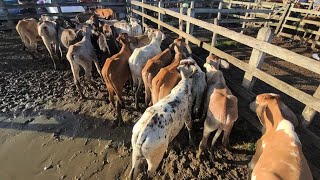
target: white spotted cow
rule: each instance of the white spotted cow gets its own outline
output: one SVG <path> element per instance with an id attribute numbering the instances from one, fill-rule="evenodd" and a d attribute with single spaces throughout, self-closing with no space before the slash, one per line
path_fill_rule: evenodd
<path id="1" fill-rule="evenodd" d="M 133 152 L 132 157 L 132 167 L 129 178 L 135 180 L 140 171 L 139 167 L 143 160 L 146 159 L 148 164 L 148 174 L 149 176 L 154 173 L 162 159 L 164 154 L 168 147 L 168 145 L 177 135 L 186 123 L 189 134 L 190 143 L 192 144 L 190 131 L 192 127 L 191 120 L 192 98 L 191 94 L 192 80 L 191 76 L 197 71 L 196 67 L 187 60 L 179 65 L 178 70 L 180 72 L 182 79 L 171 92 L 170 94 L 146 110 L 140 119 L 133 128 L 132 141 Z"/>

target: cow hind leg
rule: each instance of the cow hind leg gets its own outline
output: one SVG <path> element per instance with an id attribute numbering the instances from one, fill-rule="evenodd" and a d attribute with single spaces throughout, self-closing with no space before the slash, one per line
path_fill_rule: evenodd
<path id="1" fill-rule="evenodd" d="M 71 66 L 72 71 L 74 78 L 74 83 L 76 86 L 81 97 L 81 98 L 85 99 L 85 97 L 82 92 L 82 89 L 79 82 L 80 82 L 79 72 L 80 70 L 80 66 L 77 64 L 73 62 L 69 61 Z"/>
<path id="2" fill-rule="evenodd" d="M 152 177 L 154 173 L 158 167 L 160 163 L 163 158 L 163 156 L 167 148 L 167 146 L 163 146 L 162 148 L 158 148 L 157 151 L 158 152 L 153 153 L 153 156 L 146 157 L 146 158 L 148 165 L 148 170 L 147 172 L 149 177 Z"/>
<path id="3" fill-rule="evenodd" d="M 192 128 L 192 124 L 191 117 L 187 118 L 187 120 L 185 122 L 185 124 L 188 130 L 189 138 L 189 144 L 190 146 L 194 146 L 191 134 Z"/>
<path id="4" fill-rule="evenodd" d="M 222 142 L 223 146 L 225 146 L 225 147 L 229 145 L 229 139 L 230 135 L 233 125 L 234 124 L 230 125 L 229 125 L 227 129 L 224 130 L 224 132 Z"/>
<path id="5" fill-rule="evenodd" d="M 141 88 L 142 84 L 141 80 L 138 80 L 138 85 L 135 92 L 135 108 L 138 109 L 139 107 L 138 98 L 139 92 Z"/>
<path id="6" fill-rule="evenodd" d="M 122 123 L 123 125 L 123 119 L 121 113 L 121 104 L 119 98 L 116 102 L 117 117 L 118 123 L 119 128 L 121 125 Z"/>
<path id="7" fill-rule="evenodd" d="M 133 180 L 135 180 L 140 172 L 140 166 L 142 163 L 142 159 L 140 156 L 139 158 L 135 151 L 135 149 L 133 149 L 132 158 L 132 168 L 129 174 L 129 175 L 128 179 Z"/>
<path id="8" fill-rule="evenodd" d="M 109 100 L 112 106 L 115 106 L 114 91 L 112 87 L 109 87 L 112 85 L 107 85 L 107 87 L 109 94 Z"/>
<path id="9" fill-rule="evenodd" d="M 103 80 L 103 78 L 101 72 L 101 68 L 98 62 L 98 60 L 95 60 L 93 61 L 94 63 L 98 73 Z"/>
<path id="10" fill-rule="evenodd" d="M 147 107 L 150 103 L 151 99 L 151 92 L 149 88 L 150 87 L 147 87 L 146 83 L 145 86 L 145 103 Z"/>
<path id="11" fill-rule="evenodd" d="M 98 88 L 92 80 L 92 64 L 90 63 L 85 63 L 84 62 L 83 67 L 85 70 L 85 78 L 88 83 L 95 89 L 98 90 Z"/>
<path id="12" fill-rule="evenodd" d="M 54 65 L 54 69 L 56 70 L 56 66 L 54 57 L 53 56 L 53 49 L 49 39 L 45 38 L 42 38 L 44 43 L 46 47 L 49 52 L 49 53 Z"/>
<path id="13" fill-rule="evenodd" d="M 216 141 L 220 135 L 222 131 L 222 130 L 223 129 L 219 128 L 216 133 L 212 140 L 211 145 L 212 150 L 214 146 L 214 145 Z"/>
<path id="14" fill-rule="evenodd" d="M 201 158 L 200 157 L 204 150 L 205 149 L 207 148 L 207 143 L 209 136 L 210 135 L 212 131 L 208 126 L 206 123 L 206 122 L 205 120 L 204 125 L 203 136 L 201 141 L 199 145 L 199 150 L 197 154 L 197 158 Z"/>

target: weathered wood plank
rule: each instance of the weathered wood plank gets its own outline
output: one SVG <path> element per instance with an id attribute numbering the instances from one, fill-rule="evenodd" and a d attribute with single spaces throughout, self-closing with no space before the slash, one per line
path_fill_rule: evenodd
<path id="1" fill-rule="evenodd" d="M 158 14 L 158 19 L 159 21 L 163 21 L 163 14 L 159 13 Z M 158 6 L 159 8 L 163 8 L 164 6 L 164 5 L 163 1 L 159 1 Z M 162 28 L 160 24 L 158 24 L 158 29 L 162 30 Z"/>
<path id="2" fill-rule="evenodd" d="M 249 18 L 245 19 L 245 16 L 244 19 L 228 19 L 219 21 L 220 24 L 224 24 L 235 23 L 239 23 L 254 22 L 268 22 L 271 20 L 267 19 L 263 19 Z"/>
<path id="3" fill-rule="evenodd" d="M 313 43 L 317 45 L 320 45 L 320 42 L 312 39 L 306 38 L 299 36 L 285 33 L 281 32 L 277 34 L 280 36 L 291 38 L 295 40 L 297 40 L 304 41 L 308 43 Z"/>
<path id="4" fill-rule="evenodd" d="M 288 3 L 285 7 L 285 9 L 280 18 L 277 27 L 276 25 L 275 34 L 278 34 L 280 30 L 280 32 L 282 31 L 279 29 L 282 29 L 282 25 L 284 22 L 287 15 L 290 11 L 290 7 L 291 7 Z"/>
<path id="5" fill-rule="evenodd" d="M 300 22 L 300 24 L 311 24 L 315 25 L 320 26 L 320 22 L 318 21 L 316 21 L 304 19 L 292 17 L 287 17 L 286 19 L 291 21 Z"/>
<path id="6" fill-rule="evenodd" d="M 312 121 L 317 112 L 313 109 L 309 107 L 305 107 L 302 113 L 302 115 L 305 120 L 305 125 L 309 125 Z M 313 96 L 316 98 L 320 99 L 320 87 L 319 85 Z"/>
<path id="7" fill-rule="evenodd" d="M 249 65 L 260 69 L 264 61 L 265 57 L 265 53 L 261 51 L 254 49 L 253 48 L 252 53 L 249 61 Z M 261 41 L 269 42 L 271 41 L 273 37 L 273 33 L 271 29 L 267 27 L 264 27 L 259 30 L 257 37 L 258 40 L 263 40 Z M 242 84 L 246 89 L 251 90 L 254 84 L 255 84 L 256 78 L 254 78 L 252 74 L 248 72 L 246 72 L 244 76 Z"/>
<path id="8" fill-rule="evenodd" d="M 294 26 L 289 25 L 285 24 L 281 25 L 285 28 L 286 28 L 302 32 L 311 33 L 311 34 L 320 35 L 320 32 L 316 30 L 305 29 L 305 28 Z"/>
<path id="9" fill-rule="evenodd" d="M 266 14 L 271 13 L 274 11 L 272 10 L 261 10 L 245 9 L 220 9 L 204 8 L 196 8 L 195 11 L 197 13 L 264 13 Z"/>

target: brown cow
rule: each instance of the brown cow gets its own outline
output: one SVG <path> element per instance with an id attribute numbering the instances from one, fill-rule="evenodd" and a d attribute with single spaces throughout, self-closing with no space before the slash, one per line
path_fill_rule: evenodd
<path id="1" fill-rule="evenodd" d="M 176 70 L 180 63 L 180 60 L 182 60 L 182 55 L 180 54 L 176 54 L 174 60 L 171 64 L 166 67 L 161 69 L 158 73 L 152 80 L 152 86 L 151 90 L 152 98 L 152 104 L 154 104 L 164 97 L 169 94 L 172 88 L 179 82 L 180 78 L 180 77 Z"/>
<path id="2" fill-rule="evenodd" d="M 152 80 L 157 74 L 160 70 L 162 68 L 168 65 L 172 62 L 172 56 L 170 48 L 167 48 L 167 49 L 160 53 L 154 57 L 148 60 L 142 71 L 142 76 L 144 84 L 145 90 L 145 102 L 146 106 L 150 106 L 152 105 L 151 100 L 151 92 Z"/>
<path id="3" fill-rule="evenodd" d="M 168 66 L 172 61 L 173 59 L 171 52 L 172 48 L 174 50 L 176 54 L 182 54 L 184 49 L 183 48 L 179 48 L 183 42 L 183 40 L 181 39 L 175 39 L 173 43 L 165 50 L 154 57 L 148 60 L 142 71 L 142 77 L 144 82 L 145 90 L 145 102 L 147 106 L 152 106 L 151 97 L 152 79 L 157 75 L 161 68 Z M 190 52 L 185 52 L 188 53 Z"/>
<path id="4" fill-rule="evenodd" d="M 122 46 L 120 52 L 107 59 L 102 70 L 102 75 L 106 84 L 108 92 L 109 92 L 109 99 L 113 106 L 115 102 L 116 102 L 117 116 L 118 122 L 119 120 L 119 126 L 121 122 L 122 124 L 121 108 L 124 104 L 123 105 L 122 95 L 122 91 L 124 87 L 125 82 L 129 79 L 131 73 L 129 68 L 128 61 L 128 60 L 132 53 L 129 46 L 128 38 L 128 34 L 124 33 L 121 33 L 117 39 L 121 44 Z M 117 100 L 115 101 L 114 96 L 115 95 L 117 96 Z"/>
<path id="5" fill-rule="evenodd" d="M 187 46 L 183 40 L 182 39 L 178 39 L 174 45 L 174 48 L 176 53 L 173 62 L 169 65 L 163 68 L 161 68 L 157 75 L 152 79 L 151 93 L 152 97 L 152 104 L 154 104 L 164 97 L 167 96 L 180 80 L 181 79 L 177 69 L 180 63 L 180 59 L 181 61 L 184 55 L 185 58 L 188 55 L 181 53 L 185 51 L 183 51 Z M 188 46 L 188 51 L 191 52 L 190 48 Z"/>
<path id="6" fill-rule="evenodd" d="M 108 8 L 104 9 L 96 9 L 95 12 L 97 14 L 102 18 L 104 18 L 108 20 L 115 19 L 116 19 L 116 14 L 112 9 Z"/>
<path id="7" fill-rule="evenodd" d="M 281 109 L 280 96 L 272 93 L 268 93 L 264 94 L 261 94 L 256 97 L 256 101 L 251 104 L 256 107 L 256 112 L 262 125 L 264 126 L 265 132 L 261 138 L 257 141 L 256 148 L 256 152 L 251 161 L 250 166 L 253 171 L 251 175 L 251 180 L 262 179 L 272 179 L 309 180 L 313 179 L 310 169 L 302 151 L 302 145 L 294 129 L 294 127 L 290 120 L 285 119 Z"/>

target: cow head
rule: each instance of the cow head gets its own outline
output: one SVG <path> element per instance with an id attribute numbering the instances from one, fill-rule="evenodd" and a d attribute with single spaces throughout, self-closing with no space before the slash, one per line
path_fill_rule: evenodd
<path id="1" fill-rule="evenodd" d="M 89 37 L 90 36 L 94 33 L 96 32 L 90 27 L 92 26 L 89 25 L 84 25 L 83 24 L 82 29 L 83 36 Z"/>
<path id="2" fill-rule="evenodd" d="M 229 68 L 229 64 L 228 62 L 224 60 L 219 58 L 218 56 L 211 54 L 206 58 L 206 63 L 204 64 L 208 64 L 212 66 L 217 70 L 221 68 L 227 69 Z"/>
<path id="3" fill-rule="evenodd" d="M 130 24 L 131 26 L 132 24 L 132 26 L 140 23 L 140 20 L 139 19 L 128 16 L 128 17 Z"/>
<path id="4" fill-rule="evenodd" d="M 158 29 L 153 29 L 152 32 L 151 31 L 148 35 L 149 39 L 153 39 L 154 38 L 158 41 L 160 42 L 164 40 L 166 38 L 163 32 Z"/>
<path id="5" fill-rule="evenodd" d="M 47 14 L 42 14 L 39 20 L 40 21 L 54 21 L 54 18 L 50 16 Z"/>
<path id="6" fill-rule="evenodd" d="M 148 35 L 153 32 L 154 28 L 150 25 L 143 24 L 144 30 L 144 34 L 147 35 Z"/>
<path id="7" fill-rule="evenodd" d="M 110 54 L 110 51 L 108 46 L 106 37 L 103 33 L 99 32 L 98 33 L 98 37 L 99 37 L 97 41 L 98 44 L 100 49 L 104 52 L 106 52 Z"/>
<path id="8" fill-rule="evenodd" d="M 111 26 L 107 24 L 105 24 L 101 27 L 102 30 L 100 31 L 104 32 L 102 33 L 106 35 L 105 36 L 109 38 L 112 37 L 113 37 L 113 32 Z"/>
<path id="9" fill-rule="evenodd" d="M 175 51 L 175 53 L 179 53 L 182 54 L 182 58 L 186 58 L 190 57 L 192 53 L 191 49 L 188 44 L 184 43 L 186 42 L 182 40 L 184 39 L 179 38 L 177 39 L 175 39 L 169 46 L 170 49 Z"/>
<path id="10" fill-rule="evenodd" d="M 192 78 L 192 77 L 197 71 L 197 69 L 195 65 L 196 64 L 195 60 L 194 60 L 190 58 L 186 59 L 180 61 L 180 65 L 177 68 L 177 69 L 180 73 L 182 79 L 191 78 Z"/>
<path id="11" fill-rule="evenodd" d="M 124 44 L 130 43 L 129 42 L 129 37 L 127 33 L 120 33 L 118 37 L 115 39 L 123 45 Z"/>
<path id="12" fill-rule="evenodd" d="M 272 93 L 263 93 L 265 94 L 261 94 L 256 97 L 256 101 L 250 103 L 250 109 L 253 111 L 255 111 L 259 119 L 261 124 L 266 128 L 267 124 L 271 124 L 272 127 L 275 123 L 274 121 L 275 121 L 274 117 L 272 113 L 275 113 L 270 110 L 270 107 L 274 106 L 278 106 L 278 107 L 280 111 L 279 103 L 280 99 L 280 95 Z"/>

